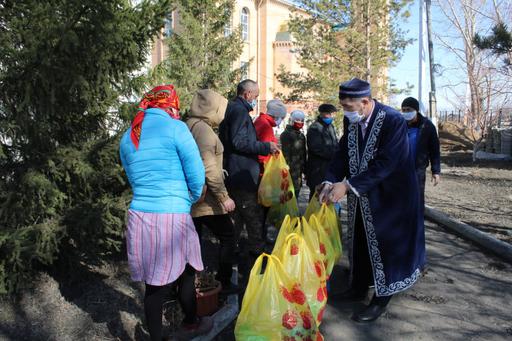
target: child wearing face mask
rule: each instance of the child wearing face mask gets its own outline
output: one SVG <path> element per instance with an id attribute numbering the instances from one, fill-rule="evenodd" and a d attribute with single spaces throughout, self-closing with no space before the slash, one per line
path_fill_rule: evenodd
<path id="1" fill-rule="evenodd" d="M 273 128 L 278 127 L 286 117 L 287 111 L 286 107 L 282 101 L 277 99 L 269 100 L 266 107 L 266 113 L 261 113 L 254 122 L 254 124 L 258 141 L 263 142 L 273 142 L 277 144 L 278 142 Z M 258 159 L 260 166 L 260 177 L 262 176 L 265 162 L 267 162 L 271 155 L 264 156 L 259 154 Z"/>

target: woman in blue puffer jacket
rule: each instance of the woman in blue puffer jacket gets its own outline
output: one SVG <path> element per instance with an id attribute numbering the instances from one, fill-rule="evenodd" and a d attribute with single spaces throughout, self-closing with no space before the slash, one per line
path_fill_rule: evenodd
<path id="1" fill-rule="evenodd" d="M 209 332 L 213 321 L 196 317 L 195 272 L 203 269 L 199 240 L 190 213 L 191 207 L 201 196 L 205 180 L 205 172 L 199 150 L 186 124 L 179 120 L 179 99 L 172 85 L 158 86 L 145 95 L 139 106 L 139 111 L 130 127 L 122 137 L 120 147 L 120 157 L 133 191 L 133 197 L 128 214 L 127 247 L 129 265 L 132 279 L 136 281 L 144 281 L 146 285 L 144 304 L 147 325 L 152 340 L 162 340 L 162 309 L 163 301 L 169 290 L 169 283 L 177 284 L 179 300 L 185 315 L 182 327 L 178 334 L 186 339 Z"/>

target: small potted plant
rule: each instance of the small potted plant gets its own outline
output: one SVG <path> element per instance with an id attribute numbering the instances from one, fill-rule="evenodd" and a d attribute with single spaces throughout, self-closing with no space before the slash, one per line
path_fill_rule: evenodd
<path id="1" fill-rule="evenodd" d="M 195 284 L 196 288 L 197 308 L 197 315 L 201 317 L 211 315 L 217 311 L 219 307 L 218 295 L 222 288 L 220 282 L 216 280 L 214 274 L 206 270 L 204 270 L 196 275 Z M 176 331 L 180 326 L 184 318 L 184 315 L 177 299 L 177 294 L 174 289 L 170 294 L 163 306 L 163 313 L 165 320 L 164 325 L 172 331 Z"/>
<path id="2" fill-rule="evenodd" d="M 219 302 L 218 297 L 222 287 L 220 282 L 216 280 L 214 274 L 209 271 L 205 270 L 196 274 L 196 279 L 195 283 L 196 287 L 197 307 L 197 316 L 207 316 L 211 315 L 217 311 L 219 306 Z"/>

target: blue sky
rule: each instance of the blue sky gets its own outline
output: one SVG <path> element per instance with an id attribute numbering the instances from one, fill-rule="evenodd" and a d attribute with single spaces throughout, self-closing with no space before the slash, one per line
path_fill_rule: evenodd
<path id="1" fill-rule="evenodd" d="M 407 37 L 415 39 L 415 41 L 407 47 L 401 60 L 396 66 L 390 69 L 389 74 L 390 78 L 394 79 L 398 88 L 406 88 L 407 82 L 415 87 L 411 90 L 410 96 L 417 98 L 418 94 L 419 52 L 419 42 L 418 38 L 419 30 L 419 0 L 415 0 L 410 9 L 411 15 L 406 22 L 401 25 L 401 29 L 408 30 Z M 438 106 L 438 110 L 448 109 L 452 109 L 453 105 L 446 99 L 446 92 L 443 87 L 446 83 L 445 79 L 436 76 L 436 91 Z M 438 63 L 445 64 L 454 62 L 452 57 L 447 54 L 445 50 L 437 45 L 434 37 L 434 63 Z M 436 22 L 442 21 L 443 14 L 434 6 L 432 6 L 432 26 L 433 32 L 440 28 Z M 396 105 L 400 105 L 401 101 L 408 95 L 399 95 L 389 104 Z M 459 71 L 458 77 L 464 76 Z M 428 63 L 427 65 L 427 78 L 428 76 Z M 429 79 L 426 84 L 429 85 Z"/>

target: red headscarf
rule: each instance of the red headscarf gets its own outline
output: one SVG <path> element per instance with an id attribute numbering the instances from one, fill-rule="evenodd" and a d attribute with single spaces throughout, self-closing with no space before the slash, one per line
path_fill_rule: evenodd
<path id="1" fill-rule="evenodd" d="M 134 144 L 136 149 L 138 150 L 141 133 L 142 124 L 144 117 L 144 111 L 149 108 L 158 108 L 163 110 L 169 114 L 173 119 L 180 119 L 179 110 L 180 106 L 179 103 L 179 99 L 173 85 L 163 85 L 153 88 L 152 90 L 145 94 L 139 105 L 138 112 L 133 121 L 131 127 L 131 139 Z"/>

